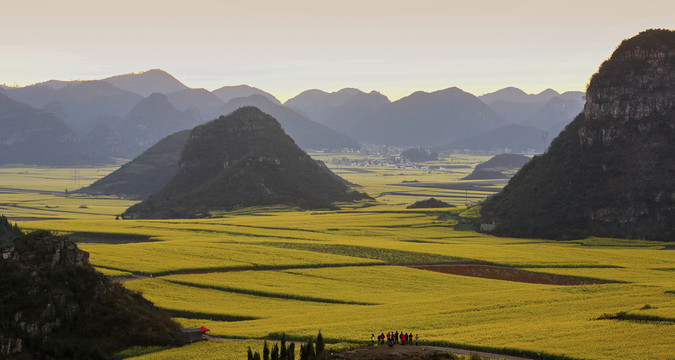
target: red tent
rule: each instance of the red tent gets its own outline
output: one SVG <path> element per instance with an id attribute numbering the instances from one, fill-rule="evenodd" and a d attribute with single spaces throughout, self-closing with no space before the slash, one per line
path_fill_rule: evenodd
<path id="1" fill-rule="evenodd" d="M 207 332 L 211 330 L 203 326 L 201 326 L 200 329 L 202 332 Z"/>

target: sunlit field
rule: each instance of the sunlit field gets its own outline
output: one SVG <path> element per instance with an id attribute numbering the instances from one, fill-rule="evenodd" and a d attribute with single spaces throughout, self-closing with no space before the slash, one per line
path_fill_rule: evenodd
<path id="1" fill-rule="evenodd" d="M 16 220 L 59 219 L 110 219 L 121 213 L 136 202 L 121 200 L 115 197 L 93 197 L 73 194 L 72 191 L 88 185 L 114 171 L 118 166 L 80 168 L 12 167 L 0 167 L 0 214 Z"/>
<path id="2" fill-rule="evenodd" d="M 25 229 L 48 229 L 80 239 L 79 247 L 89 252 L 92 265 L 108 275 L 126 279 L 123 286 L 138 292 L 172 314 L 185 327 L 207 326 L 215 337 L 250 339 L 240 342 L 213 340 L 176 349 L 134 349 L 125 355 L 143 359 L 202 358 L 207 359 L 246 359 L 246 346 L 262 347 L 251 339 L 276 338 L 283 332 L 296 340 L 312 336 L 320 330 L 329 342 L 366 343 L 372 333 L 399 331 L 418 333 L 423 344 L 439 344 L 478 349 L 548 355 L 578 359 L 674 359 L 675 349 L 675 255 L 672 243 L 596 238 L 564 242 L 530 239 L 499 238 L 453 228 L 461 214 L 469 217 L 475 210 L 466 211 L 464 203 L 477 203 L 490 193 L 401 186 L 401 182 L 436 183 L 455 182 L 469 173 L 471 168 L 436 170 L 362 167 L 355 170 L 333 169 L 376 199 L 363 207 L 352 206 L 336 211 L 297 211 L 280 207 L 248 209 L 214 218 L 158 221 L 113 219 L 133 202 L 110 198 L 77 197 L 39 191 L 57 191 L 56 185 L 40 184 L 39 178 L 67 182 L 67 169 L 42 170 L 23 188 L 19 180 L 11 188 L 32 190 L 26 193 L 0 192 L 0 211 L 13 218 L 46 218 L 39 221 L 19 221 Z M 499 278 L 500 272 L 515 269 L 541 275 L 596 281 L 585 285 L 556 285 L 552 283 L 531 283 L 519 278 Z M 460 208 L 407 210 L 406 204 L 440 194 Z M 461 275 L 423 270 L 429 264 L 451 264 L 453 269 L 477 268 Z M 498 278 L 486 278 L 481 269 L 489 264 Z M 16 177 L 27 176 L 6 167 L 1 176 Z M 456 158 L 472 165 L 486 159 Z M 422 196 L 388 194 L 399 192 L 429 194 Z"/>

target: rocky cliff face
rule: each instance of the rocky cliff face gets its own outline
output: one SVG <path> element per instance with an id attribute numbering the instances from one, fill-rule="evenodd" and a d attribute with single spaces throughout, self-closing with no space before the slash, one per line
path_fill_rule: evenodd
<path id="1" fill-rule="evenodd" d="M 589 83 L 584 110 L 552 143 L 547 153 L 534 159 L 515 176 L 502 192 L 486 203 L 483 209 L 483 221 L 497 221 L 496 232 L 506 235 L 563 239 L 590 236 L 601 236 L 671 240 L 675 233 L 671 226 L 675 218 L 675 122 L 675 32 L 667 30 L 648 30 L 628 40 L 624 40 L 609 59 L 602 64 Z"/>
<path id="2" fill-rule="evenodd" d="M 89 254 L 78 249 L 72 241 L 47 237 L 35 239 L 33 246 L 27 248 L 22 246 L 18 250 L 14 244 L 2 250 L 2 257 L 3 265 L 9 267 L 24 267 L 33 269 L 24 286 L 28 287 L 25 296 L 39 299 L 47 305 L 41 308 L 28 307 L 23 309 L 19 309 L 10 316 L 10 321 L 16 332 L 23 334 L 16 336 L 0 335 L 0 356 L 21 353 L 27 345 L 45 337 L 63 324 L 64 319 L 57 315 L 57 308 L 64 309 L 63 316 L 70 318 L 75 317 L 81 310 L 79 304 L 70 302 L 67 291 L 46 291 L 41 286 L 41 279 L 38 273 L 48 272 L 63 266 L 83 266 L 88 265 Z M 105 292 L 105 288 L 101 282 L 95 286 Z"/>
<path id="3" fill-rule="evenodd" d="M 171 332 L 178 326 L 140 295 L 129 292 L 93 270 L 88 263 L 89 254 L 77 248 L 75 242 L 44 232 L 37 232 L 16 239 L 4 246 L 0 261 L 0 358 L 11 356 L 22 358 L 104 358 L 111 353 L 133 345 L 174 343 Z"/>
<path id="4" fill-rule="evenodd" d="M 587 123 L 579 129 L 580 144 L 591 145 L 598 142 L 608 146 L 616 140 L 626 140 L 646 135 L 661 126 L 665 126 L 672 131 L 674 124 L 672 111 L 675 106 L 675 74 L 673 67 L 675 60 L 675 49 L 673 45 L 672 32 L 653 30 L 622 42 L 610 59 L 603 63 L 598 72 L 592 78 L 586 93 L 586 103 L 583 111 Z"/>

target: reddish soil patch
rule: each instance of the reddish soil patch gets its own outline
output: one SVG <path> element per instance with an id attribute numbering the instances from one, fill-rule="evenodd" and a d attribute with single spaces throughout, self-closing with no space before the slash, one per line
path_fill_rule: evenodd
<path id="1" fill-rule="evenodd" d="M 527 271 L 514 268 L 490 265 L 470 264 L 438 264 L 434 265 L 411 265 L 408 267 L 456 275 L 476 277 L 537 284 L 560 285 L 576 285 L 599 284 L 609 283 L 609 281 L 598 279 L 585 278 L 570 276 Z"/>

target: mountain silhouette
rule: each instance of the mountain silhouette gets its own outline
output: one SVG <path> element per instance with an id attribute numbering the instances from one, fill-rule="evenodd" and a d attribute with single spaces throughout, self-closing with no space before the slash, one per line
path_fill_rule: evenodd
<path id="1" fill-rule="evenodd" d="M 191 109 L 197 110 L 198 114 L 196 117 L 200 123 L 216 118 L 223 114 L 220 109 L 226 104 L 221 99 L 214 94 L 204 89 L 186 89 L 166 94 L 170 103 L 178 109 L 184 111 Z M 192 125 L 198 125 L 197 123 Z"/>
<path id="2" fill-rule="evenodd" d="M 154 93 L 139 102 L 133 108 L 121 121 L 113 126 L 122 141 L 127 156 L 134 157 L 150 147 L 166 136 L 180 130 L 190 129 L 196 123 L 195 119 L 190 118 L 189 114 L 180 111 L 170 104 L 166 95 L 158 93 Z"/>
<path id="3" fill-rule="evenodd" d="M 286 133 L 303 149 L 324 150 L 338 150 L 346 148 L 355 149 L 359 149 L 360 147 L 357 141 L 324 125 L 311 120 L 293 109 L 272 102 L 266 97 L 262 95 L 257 94 L 246 97 L 233 99 L 221 109 L 220 113 L 228 114 L 241 107 L 248 106 L 254 106 L 266 113 L 271 115 L 279 122 Z"/>
<path id="4" fill-rule="evenodd" d="M 102 79 L 120 89 L 133 92 L 145 97 L 147 97 L 153 93 L 161 93 L 165 94 L 188 89 L 188 87 L 168 73 L 160 69 L 153 69 L 142 72 L 119 75 Z"/>
<path id="5" fill-rule="evenodd" d="M 13 88 L 7 93 L 12 99 L 26 103 L 36 108 L 43 108 L 51 103 L 59 103 L 67 117 L 63 121 L 78 134 L 85 134 L 93 125 L 94 119 L 101 115 L 111 115 L 124 116 L 142 97 L 138 94 L 120 89 L 104 81 L 94 80 L 92 81 L 75 81 L 57 89 L 42 85 L 36 85 L 20 88 Z"/>
<path id="6" fill-rule="evenodd" d="M 334 93 L 327 93 L 320 90 L 308 90 L 289 100 L 284 104 L 299 109 L 317 121 L 328 125 L 335 129 L 353 137 L 363 143 L 369 143 L 399 146 L 437 146 L 468 137 L 505 125 L 493 111 L 476 97 L 457 88 L 450 88 L 429 93 L 425 92 L 416 92 L 392 103 L 384 96 L 376 92 L 365 93 L 356 89 L 347 88 Z"/>
<path id="7" fill-rule="evenodd" d="M 257 88 L 246 85 L 238 85 L 236 86 L 225 86 L 218 89 L 212 91 L 212 93 L 222 100 L 225 104 L 226 103 L 233 99 L 238 98 L 248 97 L 252 95 L 258 94 L 264 96 L 273 103 L 277 104 L 281 104 L 278 99 L 271 94 Z"/>
<path id="8" fill-rule="evenodd" d="M 479 97 L 482 101 L 489 105 L 497 114 L 509 123 L 535 127 L 546 133 L 548 140 L 552 139 L 560 133 L 574 118 L 583 108 L 584 102 L 582 92 L 573 91 L 560 94 L 550 88 L 538 94 L 527 94 L 521 90 L 513 87 L 509 87 Z"/>
<path id="9" fill-rule="evenodd" d="M 470 137 L 505 125 L 503 121 L 486 105 L 473 95 L 454 87 L 429 93 L 425 92 L 417 92 L 392 103 L 386 110 L 378 114 L 377 126 L 368 128 L 369 142 L 393 145 L 426 145 L 435 146 Z"/>
<path id="10" fill-rule="evenodd" d="M 390 105 L 389 98 L 375 91 L 367 93 L 349 87 L 333 93 L 329 93 L 315 89 L 306 91 L 287 101 L 284 105 L 298 110 L 316 122 L 326 125 L 333 129 L 357 139 L 361 138 L 363 129 L 369 126 L 371 121 L 376 118 L 375 114 Z"/>
<path id="11" fill-rule="evenodd" d="M 80 165 L 108 162 L 107 158 L 95 156 L 88 147 L 81 143 L 70 128 L 54 115 L 46 111 L 33 108 L 26 104 L 15 101 L 4 95 L 0 94 L 0 145 L 0 164 L 18 164 L 55 166 Z"/>

